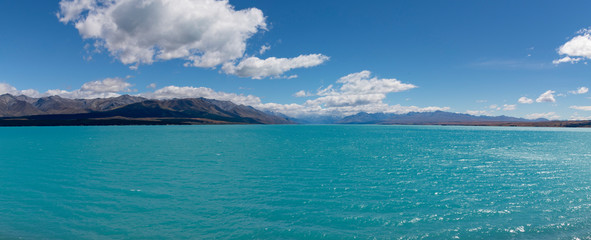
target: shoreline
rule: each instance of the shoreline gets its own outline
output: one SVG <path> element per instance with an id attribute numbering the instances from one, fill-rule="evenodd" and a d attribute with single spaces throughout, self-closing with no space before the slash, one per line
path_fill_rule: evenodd
<path id="1" fill-rule="evenodd" d="M 10 118 L 0 119 L 0 127 L 16 127 L 39 126 L 143 126 L 166 125 L 278 125 L 276 124 L 267 124 L 240 122 L 235 122 L 215 120 L 202 118 L 121 118 L 87 119 L 40 119 Z M 361 123 L 355 124 L 328 124 L 331 125 L 389 125 L 442 126 L 474 126 L 509 127 L 548 127 L 571 128 L 591 128 L 591 121 L 544 121 L 542 122 L 444 122 L 422 123 L 371 123 L 365 124 Z M 315 124 L 301 124 L 296 123 L 288 125 L 317 125 Z"/>

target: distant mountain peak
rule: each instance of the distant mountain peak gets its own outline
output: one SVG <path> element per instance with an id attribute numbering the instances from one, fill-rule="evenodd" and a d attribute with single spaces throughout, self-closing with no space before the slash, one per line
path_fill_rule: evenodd
<path id="1" fill-rule="evenodd" d="M 437 110 L 438 111 L 426 112 L 411 112 L 404 114 L 372 113 L 360 112 L 356 114 L 344 117 L 334 123 L 349 124 L 435 124 L 458 123 L 489 122 L 522 122 L 543 121 L 547 121 L 547 119 L 540 119 L 532 120 L 507 116 L 503 115 L 499 116 L 477 116 L 464 113 L 456 113 Z"/>
<path id="2" fill-rule="evenodd" d="M 531 120 L 506 116 L 477 116 L 464 113 L 457 113 L 441 111 L 425 112 L 411 112 L 403 114 L 358 112 L 352 115 L 343 117 L 331 116 L 310 116 L 298 119 L 288 117 L 282 114 L 270 112 L 263 112 L 249 106 L 235 104 L 229 101 L 201 98 L 187 98 L 159 100 L 127 95 L 108 98 L 84 99 L 71 99 L 58 96 L 50 96 L 38 98 L 33 98 L 22 95 L 17 97 L 10 94 L 1 94 L 0 99 L 0 117 L 23 117 L 27 116 L 38 119 L 51 117 L 52 118 L 110 118 L 114 117 L 135 118 L 192 118 L 209 119 L 213 121 L 235 123 L 291 123 L 291 120 L 302 123 L 370 124 L 453 124 L 476 123 L 527 122 L 549 121 L 545 119 L 539 119 Z"/>

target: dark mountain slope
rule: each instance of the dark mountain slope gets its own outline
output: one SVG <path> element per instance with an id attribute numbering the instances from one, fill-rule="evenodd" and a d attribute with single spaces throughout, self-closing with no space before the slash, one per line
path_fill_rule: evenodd
<path id="1" fill-rule="evenodd" d="M 64 98 L 57 96 L 51 96 L 49 97 L 44 97 L 39 99 L 33 104 L 37 109 L 46 114 L 63 114 L 83 112 L 89 111 L 85 107 L 83 102 L 78 100 Z"/>
<path id="2" fill-rule="evenodd" d="M 35 107 L 34 105 L 27 101 L 25 101 L 26 99 L 13 96 L 9 94 L 0 95 L 0 117 L 21 116 L 35 115 L 39 114 L 43 114 L 43 112 Z"/>
<path id="3" fill-rule="evenodd" d="M 140 102 L 148 100 L 145 98 L 139 97 L 126 95 L 122 95 L 122 96 L 111 98 L 84 99 L 80 101 L 82 101 L 84 105 L 84 108 L 88 109 L 92 111 L 106 111 L 131 104 Z"/>
<path id="4" fill-rule="evenodd" d="M 284 118 L 267 114 L 248 106 L 238 105 L 228 101 L 221 101 L 202 98 L 163 100 L 148 100 L 141 98 L 127 96 L 105 99 L 79 100 L 66 99 L 54 96 L 54 97 L 41 98 L 36 101 L 37 106 L 21 101 L 6 97 L 7 101 L 16 102 L 11 105 L 5 104 L 8 106 L 25 105 L 31 114 L 17 114 L 17 108 L 5 114 L 12 117 L 3 119 L 3 121 L 12 121 L 3 125 L 13 125 L 17 121 L 34 121 L 36 125 L 44 122 L 52 122 L 47 125 L 67 125 L 71 123 L 75 125 L 85 125 L 92 121 L 92 125 L 102 125 L 103 121 L 114 122 L 123 122 L 130 125 L 135 121 L 139 124 L 146 124 L 146 120 L 154 124 L 202 124 L 231 123 L 254 124 L 288 124 L 292 122 Z M 100 109 L 109 109 L 104 112 Z M 57 114 L 46 114 L 48 113 L 59 113 Z"/>

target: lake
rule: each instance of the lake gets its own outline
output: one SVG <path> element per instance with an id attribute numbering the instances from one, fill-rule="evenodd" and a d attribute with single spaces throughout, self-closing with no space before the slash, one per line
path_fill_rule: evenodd
<path id="1" fill-rule="evenodd" d="M 354 239 L 451 239 L 509 239 L 591 238 L 591 129 L 417 126 L 339 125 L 231 125 L 227 126 L 117 126 L 95 127 L 28 127 L 0 128 L 0 239 Z"/>

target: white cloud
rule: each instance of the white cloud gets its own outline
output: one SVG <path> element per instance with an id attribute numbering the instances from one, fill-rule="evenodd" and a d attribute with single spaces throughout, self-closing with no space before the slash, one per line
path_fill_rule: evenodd
<path id="1" fill-rule="evenodd" d="M 511 111 L 516 109 L 516 105 L 513 105 L 505 104 L 502 106 L 500 106 L 496 104 L 492 104 L 487 108 L 498 111 L 502 110 L 507 111 Z M 485 111 L 480 111 L 483 112 L 487 112 Z"/>
<path id="2" fill-rule="evenodd" d="M 301 55 L 293 58 L 280 58 L 272 57 L 265 59 L 245 56 L 246 42 L 251 36 L 262 30 L 266 30 L 266 22 L 262 11 L 256 8 L 237 10 L 226 0 L 61 0 L 58 18 L 63 23 L 73 23 L 82 38 L 95 40 L 95 47 L 107 49 L 112 56 L 135 70 L 142 64 L 151 64 L 156 61 L 164 61 L 174 59 L 186 60 L 185 66 L 215 68 L 221 65 L 224 73 L 256 79 L 268 77 L 283 77 L 290 78 L 296 75 L 282 76 L 285 72 L 297 68 L 306 68 L 316 66 L 328 60 L 327 56 L 320 54 Z M 261 55 L 271 48 L 264 44 L 259 51 Z"/>
<path id="3" fill-rule="evenodd" d="M 340 89 L 343 93 L 364 94 L 382 93 L 383 94 L 394 92 L 399 92 L 409 90 L 417 87 L 412 84 L 403 83 L 396 79 L 379 79 L 376 77 L 371 78 L 371 72 L 366 70 L 364 71 L 350 74 L 339 79 L 336 83 L 342 83 L 343 85 Z"/>
<path id="4" fill-rule="evenodd" d="M 115 92 L 100 92 L 86 91 L 79 89 L 73 91 L 69 91 L 58 89 L 51 89 L 53 90 L 49 90 L 42 95 L 47 96 L 52 96 L 56 95 L 64 98 L 77 99 L 84 99 L 105 98 L 117 97 L 121 95 L 120 94 Z"/>
<path id="5" fill-rule="evenodd" d="M 157 60 L 184 59 L 190 61 L 189 65 L 199 67 L 214 67 L 228 61 L 243 57 L 246 46 L 246 40 L 262 29 L 266 29 L 265 17 L 260 9 L 252 8 L 236 11 L 232 5 L 226 0 L 108 0 L 61 0 L 58 19 L 64 23 L 73 23 L 76 28 L 84 39 L 94 39 L 101 46 L 105 48 L 115 57 L 125 64 L 150 64 Z"/>
<path id="6" fill-rule="evenodd" d="M 518 102 L 522 104 L 532 104 L 534 101 L 531 99 L 526 97 L 522 97 L 518 99 Z"/>
<path id="7" fill-rule="evenodd" d="M 572 58 L 568 56 L 565 56 L 565 57 L 558 59 L 552 61 L 553 64 L 567 63 L 568 62 L 572 64 L 576 63 L 584 59 L 582 58 Z"/>
<path id="8" fill-rule="evenodd" d="M 320 88 L 316 94 L 318 97 L 314 99 L 308 100 L 303 104 L 289 104 L 285 105 L 281 104 L 271 103 L 262 104 L 255 107 L 260 109 L 284 113 L 284 114 L 295 117 L 311 115 L 336 115 L 341 116 L 355 114 L 359 112 L 377 113 L 375 112 L 395 113 L 424 112 L 441 110 L 442 111 L 449 110 L 449 107 L 437 107 L 433 106 L 427 107 L 392 105 L 387 104 L 383 102 L 388 93 L 401 92 L 417 87 L 411 84 L 401 82 L 395 79 L 381 79 L 371 76 L 371 72 L 367 71 L 350 74 L 341 78 L 336 82 L 342 85 L 337 88 L 331 85 L 325 88 Z"/>
<path id="9" fill-rule="evenodd" d="M 363 72 L 353 73 L 340 78 L 337 82 L 343 85 L 338 90 L 333 88 L 333 85 L 318 90 L 317 95 L 322 97 L 306 101 L 306 105 L 322 105 L 326 107 L 338 107 L 353 106 L 375 104 L 381 104 L 383 99 L 385 99 L 388 93 L 399 92 L 416 88 L 416 86 L 411 84 L 403 83 L 396 79 L 379 79 L 376 77 L 371 77 L 371 71 L 361 71 Z"/>
<path id="10" fill-rule="evenodd" d="M 579 87 L 578 89 L 573 91 L 569 91 L 570 94 L 584 94 L 588 92 L 590 90 L 586 87 Z"/>
<path id="11" fill-rule="evenodd" d="M 33 89 L 19 90 L 13 86 L 7 83 L 0 83 L 0 95 L 3 94 L 10 94 L 16 96 L 20 95 L 24 95 L 32 97 L 38 97 L 42 95 L 38 92 L 39 91 Z"/>
<path id="12" fill-rule="evenodd" d="M 555 93 L 555 91 L 549 90 L 539 96 L 536 100 L 536 102 L 540 103 L 543 102 L 556 102 L 556 101 L 553 94 Z"/>
<path id="13" fill-rule="evenodd" d="M 106 79 L 89 82 L 83 84 L 80 89 L 69 91 L 57 89 L 49 90 L 42 95 L 47 96 L 57 95 L 64 98 L 81 99 L 107 98 L 120 96 L 119 92 L 131 92 L 132 90 L 128 88 L 133 85 L 120 78 L 106 78 Z"/>
<path id="14" fill-rule="evenodd" d="M 450 109 L 449 107 L 441 107 L 431 106 L 427 107 L 407 106 L 403 106 L 399 104 L 393 105 L 389 105 L 384 103 L 380 103 L 365 105 L 333 107 L 326 107 L 319 105 L 297 104 L 288 104 L 266 103 L 253 107 L 264 110 L 283 113 L 283 114 L 294 117 L 298 117 L 314 115 L 325 115 L 345 116 L 355 114 L 360 112 L 375 113 L 381 112 L 386 113 L 394 113 L 401 114 L 411 112 L 423 112 L 442 111 L 446 111 Z"/>
<path id="15" fill-rule="evenodd" d="M 330 94 L 328 93 L 333 93 L 336 91 L 333 89 L 333 85 L 332 84 L 325 88 L 322 88 L 322 87 L 318 89 L 316 94 L 320 96 L 324 96 Z"/>
<path id="16" fill-rule="evenodd" d="M 555 120 L 560 118 L 560 116 L 556 115 L 555 112 L 548 112 L 546 113 L 537 113 L 529 114 L 524 117 L 527 119 L 532 119 L 545 118 L 551 120 Z"/>
<path id="17" fill-rule="evenodd" d="M 173 86 L 166 86 L 166 87 L 159 89 L 152 93 L 144 93 L 139 95 L 146 98 L 163 99 L 186 98 L 200 98 L 200 97 L 219 100 L 230 101 L 236 104 L 241 104 L 245 105 L 254 106 L 261 104 L 261 100 L 257 97 L 252 95 L 245 95 L 232 93 L 220 92 L 214 91 L 213 89 L 204 87 L 193 87 L 187 86 L 183 87 Z"/>
<path id="18" fill-rule="evenodd" d="M 78 20 L 81 16 L 80 15 L 81 13 L 90 9 L 96 8 L 97 3 L 96 0 L 73 0 L 71 1 L 62 1 L 58 4 L 60 4 L 60 12 L 57 17 L 60 18 L 60 21 L 65 23 Z"/>
<path id="19" fill-rule="evenodd" d="M 467 114 L 478 116 L 485 115 L 491 115 L 491 113 L 487 111 L 483 110 L 467 110 L 466 113 Z"/>
<path id="20" fill-rule="evenodd" d="M 571 106 L 568 108 L 579 110 L 587 111 L 591 111 L 591 106 Z"/>
<path id="21" fill-rule="evenodd" d="M 261 47 L 259 51 L 260 56 L 261 55 L 265 53 L 266 51 L 270 50 L 271 47 L 267 44 L 262 46 Z"/>
<path id="22" fill-rule="evenodd" d="M 225 73 L 239 76 L 240 77 L 248 77 L 254 79 L 260 79 L 271 76 L 272 77 L 281 77 L 281 75 L 290 70 L 297 68 L 307 68 L 319 65 L 329 60 L 329 57 L 321 54 L 311 54 L 309 55 L 303 55 L 293 58 L 280 58 L 272 57 L 265 59 L 261 59 L 257 57 L 250 57 L 243 59 L 236 65 L 230 62 L 224 64 L 222 69 Z"/>
<path id="23" fill-rule="evenodd" d="M 128 88 L 132 85 L 120 78 L 107 78 L 103 80 L 84 83 L 81 88 L 71 91 L 56 89 L 49 90 L 44 93 L 40 93 L 39 91 L 31 89 L 23 90 L 18 90 L 14 87 L 5 83 L 0 83 L 0 94 L 7 93 L 13 95 L 24 95 L 37 98 L 39 97 L 52 96 L 57 95 L 61 97 L 75 99 L 82 99 L 105 98 L 120 96 L 119 92 L 128 92 L 133 91 Z"/>
<path id="24" fill-rule="evenodd" d="M 94 81 L 83 84 L 81 88 L 72 91 L 68 91 L 60 89 L 55 89 L 49 90 L 42 94 L 35 90 L 30 89 L 21 91 L 6 83 L 0 83 L 0 94 L 8 93 L 14 95 L 26 95 L 32 97 L 40 97 L 57 95 L 64 98 L 79 99 L 107 98 L 120 96 L 119 92 L 125 91 L 129 91 L 130 84 L 119 78 L 108 78 L 101 81 Z M 201 97 L 211 99 L 231 101 L 237 104 L 256 106 L 261 104 L 260 98 L 252 95 L 246 95 L 214 91 L 213 89 L 202 87 L 188 87 L 168 86 L 152 92 L 137 94 L 140 96 L 148 98 L 157 99 L 190 98 L 197 98 Z"/>
<path id="25" fill-rule="evenodd" d="M 23 90 L 19 91 L 19 94 L 31 97 L 39 97 L 43 96 L 39 91 L 32 89 L 25 89 L 27 90 Z"/>
<path id="26" fill-rule="evenodd" d="M 506 111 L 511 111 L 516 110 L 516 105 L 512 104 L 514 105 L 504 104 L 503 106 L 503 110 Z"/>
<path id="27" fill-rule="evenodd" d="M 385 99 L 387 95 L 380 93 L 373 94 L 336 94 L 327 96 L 323 96 L 312 100 L 308 100 L 305 104 L 312 105 L 323 105 L 327 107 L 342 107 L 351 106 L 368 105 L 374 103 L 378 103 Z"/>
<path id="28" fill-rule="evenodd" d="M 154 83 L 150 83 L 152 84 L 147 85 L 146 88 L 150 88 L 155 89 L 157 85 Z"/>
<path id="29" fill-rule="evenodd" d="M 84 83 L 80 89 L 82 91 L 86 91 L 98 93 L 106 93 L 113 92 L 113 93 L 125 91 L 128 92 L 132 91 L 128 88 L 132 85 L 124 80 L 119 78 L 107 78 L 103 80 Z"/>
<path id="30" fill-rule="evenodd" d="M 313 96 L 313 94 L 311 94 L 311 93 L 304 90 L 301 90 L 297 92 L 293 95 L 296 97 L 306 97 Z"/>
<path id="31" fill-rule="evenodd" d="M 399 92 L 416 88 L 416 86 L 408 83 L 403 83 L 395 79 L 380 79 L 376 77 L 372 77 L 369 71 L 358 72 L 341 78 L 336 82 L 342 86 L 336 87 L 330 85 L 317 91 L 318 98 L 308 100 L 301 104 L 294 103 L 288 104 L 272 103 L 263 103 L 259 97 L 252 95 L 246 95 L 216 91 L 210 88 L 185 86 L 167 86 L 151 92 L 137 94 L 143 97 L 157 99 L 190 98 L 204 98 L 231 101 L 237 104 L 247 105 L 262 110 L 277 112 L 294 117 L 317 115 L 334 115 L 341 116 L 355 114 L 359 112 L 378 113 L 376 112 L 393 113 L 426 112 L 441 110 L 445 111 L 451 108 L 432 106 L 425 107 L 392 105 L 382 102 L 389 93 Z M 56 89 L 40 94 L 33 90 L 19 91 L 15 88 L 7 84 L 0 84 L 0 93 L 6 92 L 11 94 L 32 91 L 41 96 L 56 95 L 66 98 L 102 98 L 119 96 L 120 91 L 128 91 L 131 85 L 120 78 L 109 78 L 104 80 L 85 83 L 82 88 L 71 91 Z M 309 92 L 301 91 L 297 95 L 307 94 L 313 96 Z"/>
<path id="32" fill-rule="evenodd" d="M 444 111 L 450 109 L 447 107 L 428 107 L 422 108 L 414 106 L 388 105 L 381 101 L 385 96 L 385 94 L 376 99 L 369 99 L 369 104 L 331 104 L 324 100 L 313 102 L 308 101 L 303 104 L 296 104 L 262 103 L 261 98 L 251 95 L 246 95 L 231 93 L 219 92 L 209 88 L 201 87 L 193 87 L 187 86 L 183 87 L 175 86 L 168 86 L 149 93 L 143 93 L 139 95 L 148 98 L 162 99 L 185 98 L 196 98 L 200 97 L 212 99 L 232 101 L 237 104 L 249 105 L 261 110 L 277 112 L 296 117 L 300 116 L 319 115 L 348 115 L 357 113 L 362 111 L 372 113 L 377 112 L 400 113 L 433 111 L 440 110 Z M 380 90 L 370 88 L 366 91 L 393 91 L 393 89 L 387 90 L 382 89 Z M 336 96 L 336 91 L 330 96 Z M 394 79 L 390 79 L 390 81 L 399 81 Z M 344 94 L 339 91 L 338 93 Z"/>
<path id="33" fill-rule="evenodd" d="M 591 33 L 590 29 L 583 29 L 578 32 L 578 35 L 571 39 L 561 46 L 559 47 L 558 52 L 561 55 L 566 55 L 566 56 L 552 62 L 556 64 L 567 62 L 575 63 L 580 61 L 584 59 L 591 59 Z"/>
<path id="34" fill-rule="evenodd" d="M 576 112 L 568 118 L 570 119 L 568 120 L 591 120 L 591 116 L 581 116 Z"/>
<path id="35" fill-rule="evenodd" d="M 336 83 L 341 84 L 340 88 L 333 85 L 323 88 L 318 89 L 316 94 L 317 98 L 308 100 L 301 104 L 289 104 L 267 103 L 261 104 L 253 107 L 263 110 L 278 112 L 294 117 L 298 117 L 314 115 L 331 115 L 342 116 L 354 114 L 361 112 L 375 113 L 379 112 L 392 113 L 425 112 L 441 110 L 442 111 L 449 110 L 449 107 L 439 107 L 433 106 L 425 107 L 394 105 L 390 105 L 383 102 L 388 93 L 401 92 L 417 87 L 411 84 L 401 82 L 395 79 L 381 79 L 371 76 L 371 72 L 367 71 L 362 72 L 350 74 L 339 79 Z M 297 95 L 305 95 L 306 91 L 299 91 Z"/>

